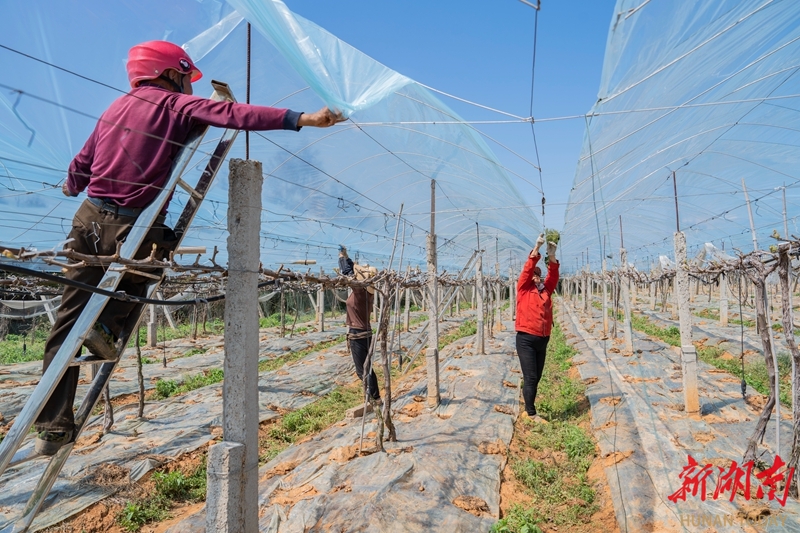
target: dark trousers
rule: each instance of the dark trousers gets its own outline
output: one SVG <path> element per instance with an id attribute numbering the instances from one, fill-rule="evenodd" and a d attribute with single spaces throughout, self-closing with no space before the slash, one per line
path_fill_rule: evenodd
<path id="1" fill-rule="evenodd" d="M 103 210 L 85 200 L 74 216 L 72 230 L 68 237 L 73 239 L 66 247 L 84 254 L 108 256 L 116 252 L 118 242 L 124 241 L 136 219 L 132 217 L 117 215 Z M 37 431 L 70 431 L 74 429 L 74 419 L 73 408 L 80 371 L 79 367 L 69 367 L 38 417 L 35 424 Z M 56 319 L 45 346 L 43 373 L 47 369 L 78 318 L 91 297 L 92 293 L 67 286 L 64 290 Z M 141 312 L 142 305 L 111 299 L 97 320 L 109 328 L 116 337 L 120 335 L 130 312 Z M 145 258 L 150 255 L 153 243 L 157 245 L 156 258 L 161 259 L 167 256 L 168 252 L 177 241 L 171 229 L 160 223 L 151 229 L 135 258 Z M 101 267 L 84 267 L 69 270 L 65 275 L 69 279 L 96 286 L 102 278 L 104 271 Z M 116 289 L 130 295 L 143 296 L 146 292 L 148 279 L 141 276 L 125 275 Z"/>
<path id="2" fill-rule="evenodd" d="M 517 332 L 516 339 L 516 348 L 524 380 L 523 395 L 526 413 L 531 416 L 536 415 L 535 400 L 538 388 L 538 384 L 542 376 L 545 363 L 546 351 L 550 336 L 545 337 L 537 336 L 522 332 Z"/>
<path id="3" fill-rule="evenodd" d="M 372 339 L 371 335 L 363 338 L 349 340 L 350 350 L 357 374 L 362 383 L 364 379 L 364 366 Z M 380 398 L 376 373 L 370 369 L 370 375 L 368 379 L 368 387 L 369 395 L 376 400 Z M 350 328 L 348 332 L 352 335 L 361 334 L 371 330 L 362 330 Z"/>

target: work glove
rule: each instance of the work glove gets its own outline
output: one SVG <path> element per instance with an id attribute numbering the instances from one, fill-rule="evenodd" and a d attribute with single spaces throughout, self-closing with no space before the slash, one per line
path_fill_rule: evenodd
<path id="1" fill-rule="evenodd" d="M 557 244 L 553 242 L 547 242 L 547 254 L 548 258 L 552 261 L 556 260 L 556 254 Z"/>
<path id="2" fill-rule="evenodd" d="M 545 238 L 544 234 L 540 234 L 538 238 L 537 239 L 535 249 L 539 250 L 538 249 L 545 243 Z"/>

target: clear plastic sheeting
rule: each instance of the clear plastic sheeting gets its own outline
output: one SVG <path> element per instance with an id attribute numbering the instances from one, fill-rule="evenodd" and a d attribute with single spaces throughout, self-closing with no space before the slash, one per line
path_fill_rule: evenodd
<path id="1" fill-rule="evenodd" d="M 566 270 L 581 266 L 581 253 L 587 251 L 592 269 L 597 270 L 605 253 L 618 258 L 621 235 L 630 260 L 649 266 L 659 254 L 672 255 L 676 218 L 675 184 L 681 231 L 685 231 L 690 257 L 707 242 L 729 251 L 751 252 L 754 246 L 743 185 L 743 179 L 752 205 L 754 227 L 759 248 L 764 249 L 777 242 L 769 236 L 776 230 L 785 237 L 783 192 L 785 186 L 788 234 L 800 234 L 797 217 L 800 204 L 800 150 L 800 63 L 800 3 L 774 0 L 707 0 L 696 2 L 644 2 L 640 0 L 618 0 L 610 28 L 598 99 L 587 118 L 583 145 L 566 214 L 561 258 Z"/>
<path id="2" fill-rule="evenodd" d="M 0 318 L 13 319 L 26 319 L 49 314 L 55 312 L 59 306 L 61 301 L 61 296 L 37 301 L 35 300 L 0 300 Z"/>
<path id="3" fill-rule="evenodd" d="M 251 69 L 251 102 L 312 112 L 326 105 L 344 112 L 351 120 L 329 129 L 304 128 L 301 132 L 282 131 L 250 133 L 250 157 L 263 162 L 262 263 L 273 268 L 290 260 L 309 259 L 335 264 L 338 244 L 346 244 L 352 257 L 380 266 L 388 265 L 398 227 L 397 252 L 405 244 L 405 259 L 412 265 L 424 264 L 426 236 L 430 226 L 431 180 L 435 178 L 439 267 L 461 267 L 477 246 L 476 221 L 497 247 L 518 256 L 530 250 L 541 228 L 534 213 L 524 206 L 512 217 L 500 208 L 525 205 L 507 170 L 494 155 L 481 134 L 462 120 L 426 88 L 375 61 L 313 23 L 295 15 L 280 1 L 233 0 L 230 4 L 181 0 L 166 3 L 146 0 L 135 5 L 114 5 L 98 0 L 63 5 L 37 0 L 5 6 L 0 26 L 0 61 L 4 66 L 0 81 L 0 209 L 10 215 L 0 236 L 0 244 L 47 249 L 62 241 L 71 228 L 71 217 L 85 196 L 66 198 L 60 190 L 68 164 L 81 147 L 104 109 L 129 88 L 125 71 L 127 52 L 132 45 L 150 39 L 166 39 L 186 46 L 205 75 L 194 87 L 195 95 L 209 96 L 211 78 L 227 82 L 240 102 L 246 100 L 246 21 L 252 24 Z M 220 248 L 217 262 L 226 263 L 228 168 L 225 164 L 182 244 Z M 195 158 L 186 180 L 193 184 L 206 163 L 219 132 L 211 129 Z M 187 197 L 179 190 L 171 204 L 167 224 L 173 224 Z M 240 135 L 228 157 L 245 157 L 245 135 Z M 404 213 L 397 227 L 401 203 Z"/>
<path id="4" fill-rule="evenodd" d="M 620 531 L 694 532 L 699 531 L 762 532 L 794 532 L 800 527 L 800 505 L 790 496 L 783 507 L 777 502 L 756 498 L 755 479 L 750 502 L 740 493 L 733 498 L 727 490 L 715 496 L 719 469 L 729 469 L 733 461 L 741 462 L 747 439 L 755 427 L 759 412 L 743 401 L 738 379 L 698 361 L 698 384 L 702 393 L 700 416 L 686 416 L 683 404 L 680 356 L 674 349 L 637 332 L 635 336 L 636 354 L 614 353 L 612 340 L 599 340 L 585 329 L 587 316 L 562 305 L 565 329 L 577 337 L 575 346 L 581 353 L 574 358 L 582 379 L 588 383 L 586 393 L 591 405 L 592 424 L 599 445 Z M 687 493 L 685 499 L 669 500 L 683 488 L 681 474 L 692 475 L 685 470 L 690 454 L 700 465 L 713 464 L 714 468 L 705 485 L 699 483 Z M 782 420 L 783 439 L 782 450 L 789 450 L 791 443 L 791 420 Z M 726 521 L 721 528 L 718 523 L 697 525 L 698 518 L 708 516 Z M 770 451 L 760 458 L 772 465 L 774 451 Z M 701 499 L 700 489 L 706 491 L 705 500 Z M 755 339 L 749 339 L 747 346 L 752 347 Z"/>

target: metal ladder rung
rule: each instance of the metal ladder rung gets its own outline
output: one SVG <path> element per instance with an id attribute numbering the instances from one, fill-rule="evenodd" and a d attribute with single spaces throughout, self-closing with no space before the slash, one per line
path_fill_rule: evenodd
<path id="1" fill-rule="evenodd" d="M 33 447 L 30 447 L 23 450 L 18 450 L 13 457 L 9 464 L 9 468 L 13 467 L 37 458 L 40 457 L 40 454 L 36 453 Z"/>
<path id="2" fill-rule="evenodd" d="M 101 357 L 91 354 L 86 355 L 74 358 L 69 365 L 70 367 L 79 366 L 87 364 L 94 364 L 112 362 L 118 362 L 120 358 L 119 357 L 115 359 L 111 360 L 105 359 Z"/>
<path id="3" fill-rule="evenodd" d="M 204 197 L 199 192 L 195 190 L 195 188 L 190 185 L 182 179 L 178 179 L 177 184 L 193 197 L 193 198 L 197 199 L 201 199 Z"/>

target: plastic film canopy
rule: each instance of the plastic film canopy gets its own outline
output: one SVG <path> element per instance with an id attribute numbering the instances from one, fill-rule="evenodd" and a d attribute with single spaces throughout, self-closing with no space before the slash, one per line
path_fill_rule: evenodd
<path id="1" fill-rule="evenodd" d="M 566 216 L 561 257 L 567 271 L 583 266 L 587 250 L 592 269 L 599 270 L 602 249 L 618 263 L 621 225 L 629 261 L 646 270 L 662 254 L 672 255 L 672 240 L 676 227 L 675 184 L 677 188 L 680 229 L 686 233 L 690 257 L 709 241 L 722 250 L 750 252 L 754 248 L 743 185 L 743 179 L 751 202 L 758 245 L 762 250 L 777 242 L 769 237 L 775 230 L 785 236 L 783 194 L 785 185 L 788 234 L 799 234 L 800 169 L 800 6 L 797 2 L 720 0 L 693 2 L 665 2 L 638 0 L 619 0 L 610 27 L 598 101 L 590 112 Z"/>
<path id="2" fill-rule="evenodd" d="M 144 40 L 165 39 L 184 45 L 206 76 L 194 86 L 195 94 L 209 96 L 208 79 L 227 81 L 241 102 L 246 94 L 246 21 L 252 24 L 251 103 L 311 112 L 325 106 L 342 111 L 352 119 L 329 129 L 304 128 L 300 133 L 284 131 L 250 133 L 250 157 L 264 163 L 261 258 L 264 265 L 273 267 L 290 260 L 315 259 L 329 271 L 335 265 L 338 244 L 346 245 L 352 257 L 381 266 L 387 266 L 397 226 L 398 238 L 394 267 L 403 251 L 404 265 L 424 265 L 426 234 L 430 227 L 431 180 L 435 178 L 439 267 L 452 269 L 463 265 L 476 246 L 476 221 L 485 240 L 496 241 L 504 256 L 524 257 L 541 230 L 535 215 L 526 208 L 513 216 L 498 208 L 525 204 L 506 171 L 475 128 L 454 122 L 462 120 L 427 89 L 380 64 L 309 21 L 295 15 L 280 1 L 231 0 L 230 4 L 181 0 L 166 3 L 147 0 L 128 7 L 95 0 L 66 5 L 34 0 L 9 5 L 0 23 L 0 59 L 4 65 L 0 89 L 0 209 L 5 212 L 0 244 L 48 249 L 59 246 L 69 231 L 73 214 L 85 196 L 66 198 L 59 189 L 70 161 L 82 146 L 104 109 L 127 90 L 125 61 L 129 47 Z M 222 252 L 218 260 L 225 264 L 228 171 L 225 164 L 185 239 L 185 245 L 218 246 Z M 191 183 L 200 174 L 220 133 L 212 129 L 203 142 L 187 180 Z M 173 223 L 187 197 L 176 193 L 167 222 Z M 240 134 L 228 157 L 245 157 L 245 136 Z M 9 47 L 62 68 L 57 68 L 13 52 Z M 404 204 L 399 227 L 397 213 Z"/>

